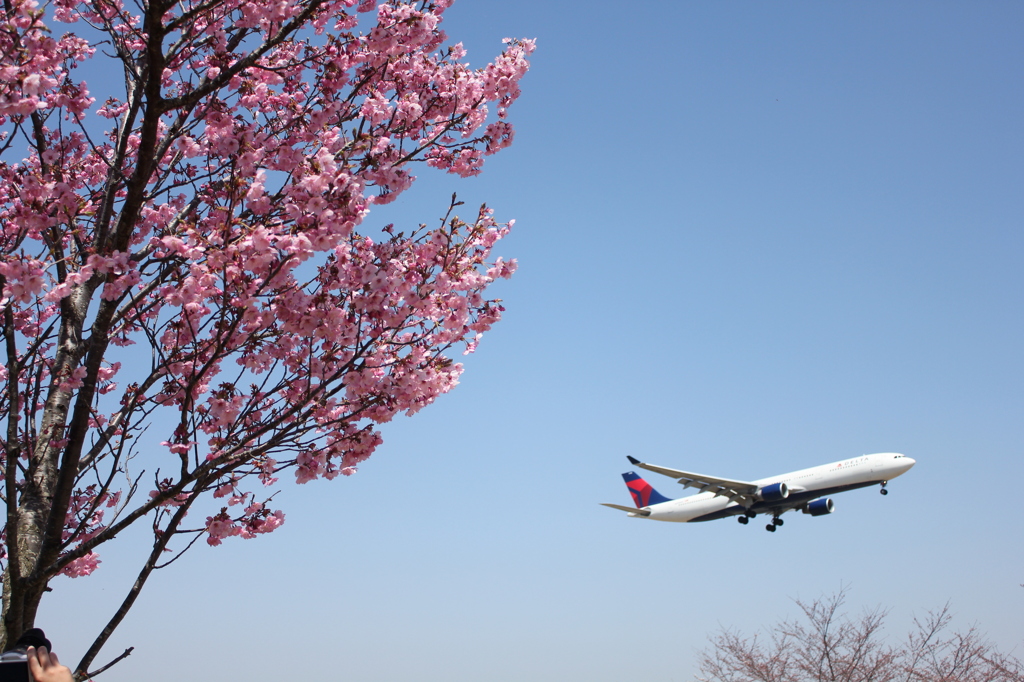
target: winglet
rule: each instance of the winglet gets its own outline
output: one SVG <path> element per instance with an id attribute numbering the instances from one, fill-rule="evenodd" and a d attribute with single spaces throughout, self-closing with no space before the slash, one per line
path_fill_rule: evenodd
<path id="1" fill-rule="evenodd" d="M 631 456 L 627 455 L 627 459 L 634 465 L 637 465 L 641 463 L 640 460 L 637 459 Z"/>

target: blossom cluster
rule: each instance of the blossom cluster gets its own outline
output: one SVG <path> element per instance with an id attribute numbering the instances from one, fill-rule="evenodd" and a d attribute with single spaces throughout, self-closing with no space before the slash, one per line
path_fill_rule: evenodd
<path id="1" fill-rule="evenodd" d="M 106 528 L 104 517 L 106 511 L 117 506 L 121 499 L 121 492 L 112 494 L 100 493 L 97 485 L 90 485 L 83 489 L 76 489 L 72 496 L 62 537 L 64 543 L 74 542 L 79 543 L 87 541 Z M 74 578 L 86 576 L 92 573 L 101 562 L 97 553 L 89 552 L 69 562 L 61 571 L 61 574 Z"/>
<path id="2" fill-rule="evenodd" d="M 227 508 L 223 508 L 218 514 L 206 519 L 207 543 L 212 546 L 216 546 L 222 543 L 223 538 L 237 536 L 246 539 L 252 539 L 258 535 L 271 532 L 284 523 L 284 514 L 280 511 L 271 511 L 262 503 L 254 502 L 245 508 L 243 514 L 235 518 L 229 517 Z"/>

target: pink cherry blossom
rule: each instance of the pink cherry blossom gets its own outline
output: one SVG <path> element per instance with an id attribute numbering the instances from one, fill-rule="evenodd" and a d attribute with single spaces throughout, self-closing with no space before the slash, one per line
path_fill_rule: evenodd
<path id="1" fill-rule="evenodd" d="M 65 575 L 72 578 L 87 576 L 94 572 L 101 561 L 96 553 L 90 553 L 71 561 L 61 570 L 61 574 Z"/>
<path id="2" fill-rule="evenodd" d="M 374 207 L 400 199 L 422 173 L 441 171 L 465 177 L 481 173 L 488 158 L 515 140 L 509 116 L 535 46 L 532 40 L 506 40 L 492 63 L 471 69 L 462 43 L 451 43 L 440 26 L 451 1 L 356 0 L 135 4 L 114 0 L 57 0 L 43 7 L 32 0 L 9 0 L 0 29 L 0 296 L 8 356 L 0 369 L 0 412 L 12 426 L 2 451 L 7 499 L 17 501 L 18 543 L 1 543 L 0 569 L 15 568 L 9 613 L 34 613 L 42 592 L 20 587 L 57 576 L 87 576 L 100 565 L 95 549 L 137 522 L 151 530 L 152 549 L 139 573 L 141 579 L 201 538 L 214 547 L 236 536 L 245 540 L 280 529 L 286 515 L 271 505 L 275 486 L 351 476 L 382 442 L 379 425 L 417 412 L 457 385 L 464 367 L 451 358 L 473 352 L 504 309 L 485 294 L 495 279 L 511 277 L 517 262 L 491 254 L 512 225 L 498 223 L 490 209 L 469 210 L 454 198 L 426 209 L 425 223 L 382 227 L 372 222 Z M 127 74 L 86 84 L 82 73 Z"/>

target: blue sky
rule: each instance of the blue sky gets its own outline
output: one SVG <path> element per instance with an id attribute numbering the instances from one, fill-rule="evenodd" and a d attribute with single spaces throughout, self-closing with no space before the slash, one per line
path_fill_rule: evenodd
<path id="1" fill-rule="evenodd" d="M 723 625 L 753 631 L 795 613 L 794 598 L 812 599 L 848 585 L 850 609 L 888 607 L 892 637 L 902 635 L 914 615 L 950 602 L 958 627 L 976 624 L 1005 650 L 1024 655 L 1024 550 L 1019 495 L 1024 449 L 1024 190 L 1024 7 L 1017 3 L 572 3 L 460 0 L 447 12 L 446 29 L 483 66 L 508 36 L 537 37 L 538 49 L 511 118 L 519 126 L 515 145 L 489 160 L 483 176 L 464 181 L 423 170 L 415 187 L 369 222 L 425 222 L 441 215 L 453 190 L 471 207 L 485 201 L 518 225 L 499 251 L 520 261 L 520 272 L 496 291 L 509 310 L 467 363 L 461 386 L 421 413 L 386 426 L 384 444 L 353 478 L 281 488 L 286 524 L 270 536 L 196 549 L 155 577 L 101 659 L 134 645 L 135 653 L 100 680 L 166 682 L 183 679 L 343 679 L 373 681 L 691 679 L 706 636 Z M 597 503 L 630 503 L 621 479 L 627 454 L 668 466 L 747 480 L 880 450 L 906 453 L 919 463 L 882 498 L 874 488 L 840 495 L 831 517 L 797 517 L 775 534 L 731 521 L 678 526 L 630 519 Z M 120 601 L 141 548 L 127 535 L 92 578 L 56 581 L 39 621 L 71 664 Z M 650 476 L 655 488 L 674 497 L 679 486 Z"/>

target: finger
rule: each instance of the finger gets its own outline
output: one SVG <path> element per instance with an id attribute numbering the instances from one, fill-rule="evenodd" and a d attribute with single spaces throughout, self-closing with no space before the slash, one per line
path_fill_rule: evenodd
<path id="1" fill-rule="evenodd" d="M 48 668 L 52 665 L 51 660 L 51 656 L 46 647 L 42 646 L 36 649 L 36 655 L 38 658 L 41 666 L 44 670 Z"/>
<path id="2" fill-rule="evenodd" d="M 43 668 L 37 657 L 37 652 L 34 647 L 29 646 L 26 651 L 28 666 L 34 678 L 39 676 L 39 674 L 43 672 Z"/>

